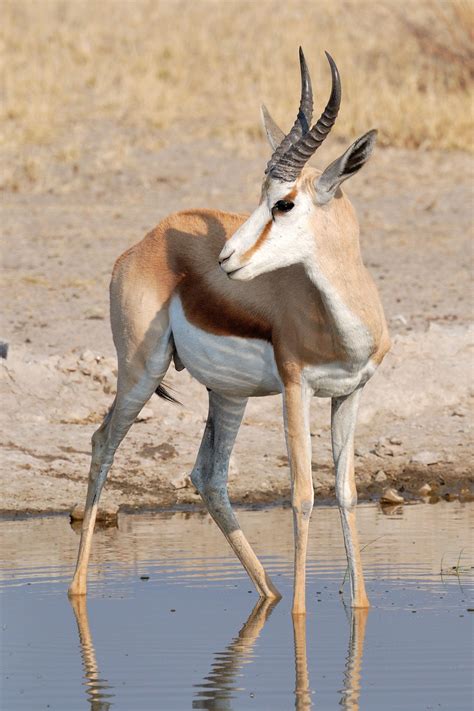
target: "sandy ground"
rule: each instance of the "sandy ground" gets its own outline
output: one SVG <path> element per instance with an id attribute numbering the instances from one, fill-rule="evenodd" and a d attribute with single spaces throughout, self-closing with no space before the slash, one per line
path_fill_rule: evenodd
<path id="1" fill-rule="evenodd" d="M 178 148 L 172 134 L 161 141 L 168 146 L 155 153 L 129 152 L 126 165 L 109 172 L 66 165 L 50 176 L 47 193 L 25 177 L 14 192 L 2 193 L 3 266 L 1 340 L 9 343 L 8 359 L 1 361 L 2 511 L 67 511 L 85 498 L 91 435 L 113 399 L 115 360 L 108 319 L 108 281 L 114 259 L 171 211 L 192 207 L 213 207 L 241 212 L 255 207 L 267 151 L 263 143 L 250 155 L 237 157 L 222 145 L 201 141 Z M 430 483 L 432 501 L 440 496 L 468 498 L 473 484 L 472 463 L 473 333 L 470 276 L 472 216 L 472 161 L 465 153 L 429 153 L 389 149 L 377 151 L 375 158 L 347 188 L 360 214 L 363 255 L 382 293 L 394 347 L 365 391 L 356 441 L 357 484 L 362 498 L 377 498 L 386 486 L 394 486 L 406 498 L 415 497 L 421 484 Z M 125 507 L 154 507 L 197 502 L 199 498 L 185 476 L 192 468 L 206 416 L 207 393 L 183 371 L 167 377 L 183 407 L 167 404 L 154 396 L 118 452 L 103 495 L 104 504 Z M 233 500 L 244 503 L 278 501 L 289 497 L 289 476 L 281 422 L 280 397 L 251 400 L 231 463 L 230 490 Z M 315 492 L 321 499 L 334 496 L 329 430 L 329 401 L 314 401 L 312 418 Z M 326 163 L 342 149 L 333 143 L 316 163 Z"/>

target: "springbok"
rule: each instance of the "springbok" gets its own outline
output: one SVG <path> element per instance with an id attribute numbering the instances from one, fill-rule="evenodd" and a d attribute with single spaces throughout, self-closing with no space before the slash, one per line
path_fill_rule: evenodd
<path id="1" fill-rule="evenodd" d="M 108 414 L 92 438 L 92 455 L 85 511 L 76 570 L 69 591 L 70 595 L 85 595 L 87 568 L 99 498 L 118 446 L 152 393 L 171 399 L 161 383 L 173 358 L 177 370 L 185 369 L 209 390 L 209 413 L 197 459 L 191 477 L 208 510 L 224 534 L 262 597 L 281 597 L 243 534 L 228 498 L 227 479 L 229 460 L 248 397 L 283 393 L 285 431 L 290 465 L 295 545 L 293 614 L 305 614 L 305 565 L 309 522 L 313 504 L 309 411 L 311 395 L 332 398 L 332 444 L 336 475 L 336 494 L 341 516 L 354 607 L 368 607 L 355 520 L 356 493 L 353 459 L 353 439 L 361 390 L 389 349 L 390 342 L 378 292 L 361 259 L 358 222 L 353 207 L 340 188 L 342 182 L 356 173 L 371 155 L 377 135 L 374 129 L 363 135 L 321 173 L 304 165 L 328 134 L 337 117 L 341 98 L 340 78 L 334 61 L 326 52 L 333 80 L 329 101 L 318 121 L 312 126 L 312 89 L 306 62 L 300 48 L 301 98 L 296 122 L 285 136 L 263 107 L 264 125 L 274 153 L 266 167 L 259 205 L 250 216 L 209 210 L 190 210 L 168 216 L 140 242 L 126 251 L 115 263 L 110 288 L 112 330 L 118 358 L 117 394 Z"/>

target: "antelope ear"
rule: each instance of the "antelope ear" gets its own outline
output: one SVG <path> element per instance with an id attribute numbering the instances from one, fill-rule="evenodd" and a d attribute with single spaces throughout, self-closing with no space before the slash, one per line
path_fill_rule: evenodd
<path id="1" fill-rule="evenodd" d="M 321 175 L 315 182 L 316 199 L 319 204 L 324 204 L 331 200 L 341 183 L 352 176 L 363 166 L 370 156 L 375 145 L 377 134 L 377 130 L 371 130 L 358 139 L 347 149 L 345 153 L 328 166 Z"/>
<path id="2" fill-rule="evenodd" d="M 285 137 L 284 133 L 273 120 L 265 105 L 262 104 L 261 109 L 261 116 L 264 129 L 270 145 L 273 151 L 278 147 Z"/>

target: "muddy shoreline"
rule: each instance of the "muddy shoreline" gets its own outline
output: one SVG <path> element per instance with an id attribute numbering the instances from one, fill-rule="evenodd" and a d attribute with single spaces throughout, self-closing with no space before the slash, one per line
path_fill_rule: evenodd
<path id="1" fill-rule="evenodd" d="M 474 501 L 474 476 L 470 467 L 460 468 L 455 471 L 446 471 L 441 467 L 431 467 L 428 472 L 423 468 L 407 468 L 401 472 L 389 472 L 383 482 L 377 481 L 374 477 L 365 484 L 358 483 L 358 503 L 377 502 L 386 510 L 393 510 L 401 506 L 422 503 L 436 504 L 441 501 L 460 501 L 461 503 Z M 118 506 L 109 503 L 99 507 L 98 523 L 102 525 L 115 522 L 117 514 L 157 512 L 207 512 L 198 493 L 191 484 L 186 482 L 186 487 L 178 490 L 166 489 L 156 490 L 154 502 L 137 504 L 125 503 Z M 265 491 L 251 490 L 237 493 L 230 497 L 236 509 L 268 508 L 282 506 L 291 508 L 290 489 L 289 482 L 287 487 L 280 486 L 277 491 Z M 24 516 L 71 515 L 74 507 L 53 507 L 43 504 L 43 508 L 37 507 L 16 509 L 0 508 L 0 518 L 20 518 Z M 315 485 L 315 506 L 328 505 L 336 505 L 334 486 L 323 487 Z M 398 503 L 383 500 L 387 490 L 395 491 L 401 499 Z"/>

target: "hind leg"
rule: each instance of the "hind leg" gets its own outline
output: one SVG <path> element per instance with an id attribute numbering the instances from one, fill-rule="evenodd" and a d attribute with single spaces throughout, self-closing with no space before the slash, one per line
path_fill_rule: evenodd
<path id="1" fill-rule="evenodd" d="M 228 467 L 231 453 L 247 402 L 247 398 L 229 397 L 209 392 L 209 413 L 197 460 L 191 475 L 191 479 L 201 495 L 209 512 L 222 531 L 253 582 L 261 597 L 277 599 L 281 596 L 274 586 L 244 535 L 230 504 L 227 488 Z"/>
<path id="2" fill-rule="evenodd" d="M 333 453 L 336 472 L 336 496 L 341 518 L 345 545 L 348 563 L 351 589 L 351 602 L 353 608 L 366 608 L 370 606 L 365 587 L 356 520 L 357 491 L 355 482 L 354 463 L 354 435 L 361 390 L 359 389 L 348 396 L 332 399 L 332 420 L 331 424 Z"/>
<path id="3" fill-rule="evenodd" d="M 133 368 L 127 359 L 119 360 L 117 394 L 114 402 L 103 422 L 92 438 L 92 459 L 90 468 L 84 518 L 82 527 L 80 545 L 75 573 L 68 592 L 70 596 L 86 594 L 87 582 L 87 570 L 100 495 L 113 462 L 115 452 L 142 408 L 154 392 L 163 378 L 170 363 L 172 351 L 169 329 L 162 336 L 151 357 L 147 361 L 134 359 Z"/>

